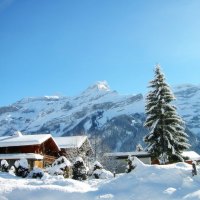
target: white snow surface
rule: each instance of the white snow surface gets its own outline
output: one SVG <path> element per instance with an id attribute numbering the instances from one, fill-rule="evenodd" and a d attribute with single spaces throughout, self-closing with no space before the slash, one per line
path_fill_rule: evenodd
<path id="1" fill-rule="evenodd" d="M 20 137 L 24 135 L 19 131 L 15 131 L 13 135 L 12 136 L 16 137 Z"/>
<path id="2" fill-rule="evenodd" d="M 35 135 L 19 135 L 21 136 L 16 135 L 8 136 L 4 136 L 0 137 L 0 147 L 4 147 L 17 146 L 34 145 L 40 144 L 47 140 L 48 139 L 52 137 L 51 134 L 39 134 Z"/>
<path id="3" fill-rule="evenodd" d="M 80 148 L 85 141 L 86 141 L 87 137 L 88 136 L 68 136 L 66 137 L 54 137 L 54 139 L 60 148 L 68 149 L 69 148 Z"/>
<path id="4" fill-rule="evenodd" d="M 98 175 L 99 179 L 106 179 L 113 178 L 114 175 L 109 171 L 108 171 L 104 169 L 97 169 L 93 172 L 93 176 Z"/>
<path id="5" fill-rule="evenodd" d="M 151 200 L 174 200 L 191 199 L 195 200 L 200 199 L 200 175 L 194 176 L 192 178 L 192 166 L 185 163 L 181 163 L 166 165 L 147 165 L 143 164 L 136 159 L 135 160 L 137 166 L 130 174 L 118 174 L 115 178 L 103 179 L 90 179 L 82 182 L 70 179 L 65 179 L 60 176 L 51 176 L 46 174 L 42 179 L 34 179 L 20 178 L 8 173 L 0 172 L 0 200 L 15 200 L 19 199 L 38 200 L 53 200 L 57 199 L 62 200 L 66 199 L 71 200 L 79 199 L 84 200 L 109 199 L 116 200 L 142 200 L 146 199 Z M 199 172 L 200 168 L 197 165 L 197 169 Z"/>
<path id="6" fill-rule="evenodd" d="M 39 154 L 29 153 L 14 153 L 16 154 L 12 153 L 14 154 L 0 154 L 0 159 L 10 159 L 8 160 L 13 159 L 24 159 L 22 158 L 29 159 L 34 159 L 43 160 L 43 156 Z"/>
<path id="7" fill-rule="evenodd" d="M 40 174 L 44 175 L 44 171 L 40 168 L 36 167 L 35 166 L 31 172 L 30 170 L 30 174 L 29 172 L 28 177 L 33 177 L 34 174 Z"/>
<path id="8" fill-rule="evenodd" d="M 76 156 L 75 163 L 78 162 L 84 162 L 82 158 L 78 156 L 77 158 Z"/>
<path id="9" fill-rule="evenodd" d="M 195 161 L 200 160 L 200 155 L 197 153 L 193 151 L 184 151 L 182 154 L 182 156 L 187 157 L 189 157 L 189 159 Z"/>
<path id="10" fill-rule="evenodd" d="M 28 169 L 29 166 L 28 163 L 27 159 L 23 158 L 19 160 L 16 160 L 14 164 L 16 168 L 17 167 L 18 168 L 20 166 L 24 168 Z"/>
<path id="11" fill-rule="evenodd" d="M 103 167 L 99 161 L 95 161 L 93 165 L 94 166 L 98 166 L 99 168 L 103 168 Z"/>

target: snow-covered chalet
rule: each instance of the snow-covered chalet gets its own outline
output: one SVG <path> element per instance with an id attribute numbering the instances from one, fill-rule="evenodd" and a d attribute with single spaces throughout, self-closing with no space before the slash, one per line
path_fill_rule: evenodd
<path id="1" fill-rule="evenodd" d="M 29 164 L 31 168 L 36 167 L 40 167 L 42 168 L 52 163 L 59 155 L 60 149 L 59 147 L 51 135 L 52 134 L 46 134 L 26 135 L 22 135 L 22 133 L 18 131 L 11 136 L 6 136 L 0 137 L 0 160 L 6 159 L 5 160 L 11 165 L 13 165 L 15 161 L 23 158 L 27 159 Z"/>
<path id="2" fill-rule="evenodd" d="M 68 158 L 73 163 L 77 156 L 81 156 L 87 164 L 89 161 L 93 153 L 92 148 L 89 141 L 87 136 L 74 136 L 58 137 L 54 137 L 50 134 L 44 134 L 24 135 L 18 131 L 11 136 L 4 136 L 0 137 L 0 161 L 6 159 L 10 166 L 14 164 L 15 161 L 23 158 L 27 159 L 30 166 L 30 168 L 37 167 L 43 168 L 53 163 L 55 159 L 62 155 Z"/>

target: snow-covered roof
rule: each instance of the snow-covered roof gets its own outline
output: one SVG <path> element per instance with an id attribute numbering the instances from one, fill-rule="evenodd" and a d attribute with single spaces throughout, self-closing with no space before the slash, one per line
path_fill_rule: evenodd
<path id="1" fill-rule="evenodd" d="M 66 149 L 71 148 L 80 148 L 85 141 L 87 140 L 87 136 L 69 136 L 65 137 L 54 137 L 54 139 L 60 148 Z"/>
<path id="2" fill-rule="evenodd" d="M 47 139 L 52 138 L 51 134 L 42 134 L 32 135 L 28 135 L 16 134 L 18 135 L 6 136 L 0 137 L 0 147 L 4 147 L 19 146 L 36 145 L 41 144 L 47 140 Z"/>
<path id="3" fill-rule="evenodd" d="M 43 156 L 39 154 L 29 153 L 19 153 L 15 154 L 0 154 L 0 159 L 24 159 L 22 158 L 30 159 L 43 160 Z"/>
<path id="4" fill-rule="evenodd" d="M 200 155 L 193 151 L 184 151 L 182 154 L 182 156 L 187 157 L 191 160 L 200 160 Z"/>
<path id="5" fill-rule="evenodd" d="M 138 152 L 136 151 L 134 152 L 119 152 L 109 153 L 105 153 L 104 156 L 111 157 L 126 157 L 130 156 L 143 157 L 150 157 L 150 154 L 148 152 L 142 151 L 138 151 Z"/>

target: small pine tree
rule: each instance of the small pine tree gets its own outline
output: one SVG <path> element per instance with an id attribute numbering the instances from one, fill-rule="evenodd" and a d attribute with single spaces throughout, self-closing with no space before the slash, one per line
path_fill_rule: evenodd
<path id="1" fill-rule="evenodd" d="M 143 148 L 141 144 L 138 144 L 136 147 L 136 151 L 138 152 L 143 151 Z"/>
<path id="2" fill-rule="evenodd" d="M 97 179 L 99 179 L 100 175 L 99 171 L 103 169 L 103 166 L 97 161 L 95 161 L 93 167 L 93 174 L 92 175 Z"/>
<path id="3" fill-rule="evenodd" d="M 1 160 L 1 171 L 4 172 L 8 172 L 9 170 L 9 165 L 7 161 L 5 160 Z"/>
<path id="4" fill-rule="evenodd" d="M 179 161 L 183 161 L 181 154 L 181 152 L 189 148 L 188 139 L 188 135 L 184 131 L 183 122 L 180 116 L 177 114 L 175 106 L 171 105 L 171 102 L 175 100 L 174 96 L 170 89 L 169 85 L 165 82 L 165 78 L 163 73 L 162 73 L 159 65 L 157 65 L 155 69 L 155 79 L 151 81 L 149 87 L 153 89 L 148 93 L 146 100 L 146 104 L 145 108 L 147 116 L 144 126 L 150 129 L 150 133 L 144 137 L 144 141 L 148 144 L 147 150 L 152 154 L 153 158 L 161 159 L 162 163 Z"/>
<path id="5" fill-rule="evenodd" d="M 127 164 L 125 172 L 128 173 L 129 173 L 134 169 L 135 169 L 136 166 L 133 164 L 134 159 L 135 158 L 129 155 L 127 159 Z"/>
<path id="6" fill-rule="evenodd" d="M 88 171 L 82 158 L 81 157 L 77 157 L 72 169 L 73 169 L 73 176 L 72 178 L 76 180 L 86 180 L 87 178 L 87 171 Z"/>

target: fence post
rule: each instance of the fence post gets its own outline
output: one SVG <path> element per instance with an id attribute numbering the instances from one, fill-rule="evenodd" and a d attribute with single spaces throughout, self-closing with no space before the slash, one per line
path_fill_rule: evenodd
<path id="1" fill-rule="evenodd" d="M 192 163 L 192 169 L 193 167 L 192 172 L 192 176 L 197 175 L 196 162 L 194 160 Z"/>

